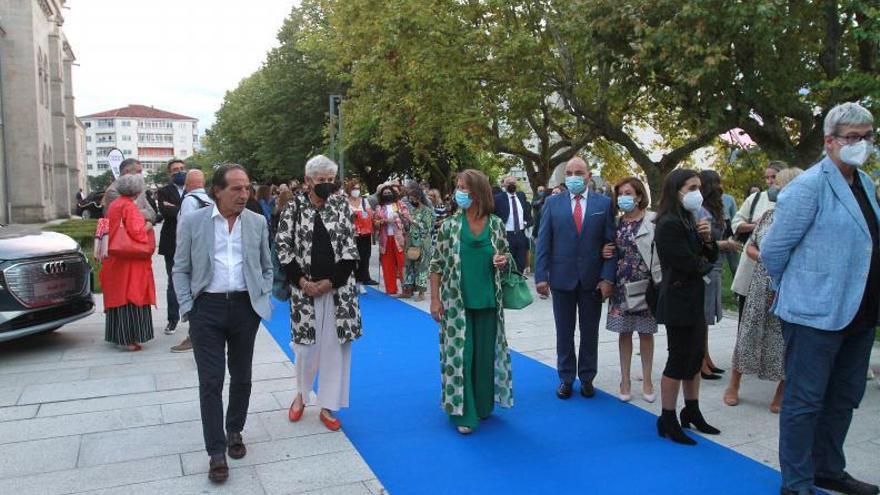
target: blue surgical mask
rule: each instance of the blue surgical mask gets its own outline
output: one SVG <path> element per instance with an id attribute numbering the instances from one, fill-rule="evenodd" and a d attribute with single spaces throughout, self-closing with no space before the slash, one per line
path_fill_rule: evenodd
<path id="1" fill-rule="evenodd" d="M 468 192 L 463 191 L 456 189 L 455 194 L 455 200 L 457 204 L 461 209 L 466 210 L 472 205 L 472 200 Z"/>
<path id="2" fill-rule="evenodd" d="M 186 176 L 186 172 L 184 171 L 180 171 L 175 173 L 172 175 L 172 180 L 175 185 L 179 186 L 183 186 L 185 183 Z"/>
<path id="3" fill-rule="evenodd" d="M 636 206 L 636 203 L 634 197 L 626 195 L 624 196 L 619 196 L 617 199 L 617 204 L 619 209 L 625 212 L 630 212 L 634 210 Z"/>
<path id="4" fill-rule="evenodd" d="M 775 203 L 777 200 L 779 192 L 779 189 L 774 186 L 773 186 L 767 189 L 768 200 Z"/>
<path id="5" fill-rule="evenodd" d="M 565 179 L 565 184 L 568 190 L 573 194 L 578 195 L 583 193 L 586 189 L 584 177 L 580 176 L 576 176 L 567 176 Z"/>

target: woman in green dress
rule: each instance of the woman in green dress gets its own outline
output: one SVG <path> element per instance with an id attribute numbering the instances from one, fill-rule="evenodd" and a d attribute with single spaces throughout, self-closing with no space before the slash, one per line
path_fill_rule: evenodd
<path id="1" fill-rule="evenodd" d="M 416 293 L 415 301 L 420 301 L 424 300 L 424 293 L 427 288 L 429 263 L 431 259 L 431 252 L 432 248 L 431 235 L 433 228 L 433 209 L 429 206 L 424 193 L 417 183 L 413 182 L 406 192 L 411 207 L 409 211 L 412 219 L 406 235 L 406 241 L 404 273 L 404 290 L 400 298 L 407 298 Z M 413 259 L 415 254 L 419 254 L 417 258 Z"/>
<path id="2" fill-rule="evenodd" d="M 504 224 L 497 216 L 491 214 L 493 202 L 489 180 L 477 170 L 466 170 L 458 174 L 455 199 L 460 211 L 443 222 L 438 235 L 437 244 L 429 267 L 431 282 L 431 316 L 440 323 L 441 377 L 442 406 L 462 434 L 470 434 L 478 423 L 490 415 L 496 402 L 503 407 L 513 406 L 510 358 L 504 328 L 501 282 L 501 271 L 508 262 L 508 248 Z"/>

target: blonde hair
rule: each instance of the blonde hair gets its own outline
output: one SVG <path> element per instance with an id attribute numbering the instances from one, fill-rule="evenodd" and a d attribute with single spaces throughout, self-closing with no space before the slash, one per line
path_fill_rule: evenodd
<path id="1" fill-rule="evenodd" d="M 776 185 L 780 190 L 792 181 L 799 175 L 804 172 L 802 169 L 795 167 L 790 167 L 778 172 L 776 179 Z"/>

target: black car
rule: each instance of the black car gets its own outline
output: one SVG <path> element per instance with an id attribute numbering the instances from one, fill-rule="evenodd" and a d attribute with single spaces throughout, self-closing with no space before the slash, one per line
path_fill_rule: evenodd
<path id="1" fill-rule="evenodd" d="M 95 305 L 91 290 L 91 267 L 76 241 L 65 235 L 53 232 L 44 232 L 34 226 L 0 226 L 0 343 L 32 334 L 55 330 L 63 325 L 88 316 L 94 311 Z"/>
<path id="2" fill-rule="evenodd" d="M 105 191 L 90 192 L 82 201 L 77 204 L 76 214 L 84 219 L 92 219 L 101 218 L 103 215 L 103 209 L 101 205 Z"/>

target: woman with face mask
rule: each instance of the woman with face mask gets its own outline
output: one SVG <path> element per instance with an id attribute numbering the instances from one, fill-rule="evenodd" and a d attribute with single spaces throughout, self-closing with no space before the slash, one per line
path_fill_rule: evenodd
<path id="1" fill-rule="evenodd" d="M 288 412 L 288 420 L 295 423 L 303 417 L 306 399 L 313 390 L 316 376 L 318 384 L 317 402 L 321 409 L 319 418 L 330 431 L 340 430 L 341 424 L 334 412 L 349 405 L 349 381 L 352 343 L 361 336 L 361 320 L 355 282 L 352 274 L 358 259 L 351 208 L 344 196 L 334 193 L 340 188 L 336 182 L 337 164 L 321 154 L 309 160 L 304 168 L 308 193 L 295 195 L 282 214 L 276 237 L 277 256 L 290 284 L 290 299 L 292 346 L 296 359 L 296 394 Z"/>
<path id="2" fill-rule="evenodd" d="M 405 235 L 406 237 L 406 227 L 410 221 L 409 211 L 401 200 L 393 184 L 383 184 L 378 191 L 379 200 L 373 216 L 374 227 L 379 234 L 379 244 L 381 268 L 387 294 L 395 296 L 398 292 L 398 281 L 403 282 Z"/>
<path id="3" fill-rule="evenodd" d="M 617 259 L 616 283 L 609 304 L 606 329 L 619 334 L 619 346 L 621 377 L 619 400 L 626 402 L 631 401 L 631 364 L 633 348 L 632 338 L 634 333 L 638 334 L 643 375 L 642 396 L 646 402 L 653 403 L 656 399 L 652 377 L 654 342 L 653 336 L 657 331 L 657 322 L 647 305 L 645 292 L 649 278 L 653 277 L 655 284 L 659 284 L 662 278 L 659 258 L 654 251 L 654 213 L 646 211 L 649 204 L 646 187 L 639 178 L 629 177 L 617 183 L 613 189 L 612 203 L 621 214 L 617 223 L 615 243 L 606 245 L 602 255 L 607 259 Z"/>
<path id="4" fill-rule="evenodd" d="M 428 264 L 430 260 L 432 247 L 431 238 L 431 233 L 433 229 L 434 211 L 428 204 L 424 193 L 417 183 L 413 183 L 406 191 L 411 208 L 409 212 L 411 219 L 407 233 L 406 240 L 404 278 L 404 288 L 401 298 L 408 298 L 417 293 L 415 301 L 423 301 L 428 279 Z"/>
<path id="5" fill-rule="evenodd" d="M 705 218 L 697 220 L 703 201 L 700 190 L 701 180 L 696 171 L 676 168 L 665 178 L 655 226 L 655 246 L 662 268 L 662 279 L 659 289 L 656 316 L 658 322 L 666 325 L 669 354 L 661 382 L 662 413 L 657 422 L 658 434 L 680 444 L 695 445 L 696 441 L 684 433 L 682 428 L 696 427 L 701 433 L 716 434 L 721 432 L 708 424 L 699 409 L 699 375 L 705 350 L 705 317 L 703 304 L 706 284 L 703 278 L 712 271 L 718 258 L 718 246 L 712 237 L 710 224 Z M 685 407 L 677 418 L 676 409 L 679 386 L 684 390 Z"/>
<path id="6" fill-rule="evenodd" d="M 442 368 L 446 371 L 441 375 L 442 406 L 461 434 L 469 434 L 483 420 L 491 414 L 496 399 L 503 408 L 513 405 L 509 354 L 504 329 L 501 281 L 501 272 L 508 263 L 508 249 L 505 226 L 500 218 L 492 214 L 493 198 L 489 181 L 483 173 L 475 170 L 466 170 L 458 174 L 454 198 L 460 210 L 444 222 L 438 235 L 437 245 L 430 264 L 431 292 L 431 315 L 441 326 L 440 343 Z"/>
<path id="7" fill-rule="evenodd" d="M 369 262 L 371 255 L 371 251 L 373 228 L 373 211 L 365 197 L 361 185 L 356 181 L 349 181 L 345 189 L 350 207 L 353 213 L 353 221 L 357 235 L 356 243 L 358 248 L 359 258 L 355 274 L 359 294 L 365 294 L 366 290 L 363 285 L 373 285 L 369 270 Z"/>

